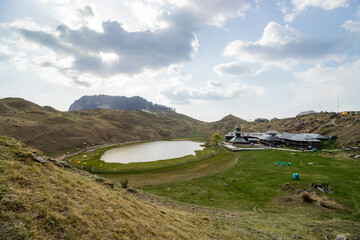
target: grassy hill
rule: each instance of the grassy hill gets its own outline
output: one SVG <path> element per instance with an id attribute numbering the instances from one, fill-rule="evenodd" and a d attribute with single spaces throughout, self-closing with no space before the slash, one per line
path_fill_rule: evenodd
<path id="1" fill-rule="evenodd" d="M 28 101 L 17 98 L 8 98 L 0 100 L 0 134 L 16 138 L 31 146 L 46 152 L 55 152 L 66 149 L 71 149 L 77 146 L 82 146 L 85 141 L 88 144 L 95 144 L 99 142 L 111 140 L 114 141 L 129 141 L 179 137 L 192 134 L 195 130 L 202 122 L 172 111 L 166 111 L 151 113 L 140 111 L 130 111 L 98 109 L 94 110 L 74 112 L 61 112 L 49 107 L 42 107 Z"/>
<path id="2" fill-rule="evenodd" d="M 304 153 L 294 156 L 282 151 L 247 153 L 234 153 L 242 156 L 236 165 L 227 171 L 191 180 L 146 187 L 143 189 L 165 197 L 160 197 L 134 189 L 126 190 L 119 185 L 77 169 L 58 166 L 49 161 L 42 163 L 35 161 L 32 153 L 42 154 L 8 137 L 0 137 L 0 225 L 1 239 L 7 240 L 20 239 L 325 239 L 333 239 L 339 233 L 357 238 L 359 233 L 359 201 L 358 180 L 352 178 L 348 171 L 358 164 L 357 160 L 348 157 L 339 159 L 329 156 L 320 156 Z M 330 195 L 307 190 L 309 181 L 329 181 L 329 187 L 335 192 Z M 276 160 L 286 160 L 290 157 L 294 158 L 292 167 L 275 167 L 272 162 Z M 289 181 L 292 171 L 301 172 L 301 178 L 297 183 Z M 304 202 L 302 194 L 311 194 L 312 203 Z M 310 161 L 315 163 L 311 166 L 306 163 Z M 354 170 L 354 176 L 358 175 L 358 170 Z"/>
<path id="3" fill-rule="evenodd" d="M 318 133 L 328 136 L 338 136 L 338 146 L 360 146 L 360 116 L 342 116 L 334 114 L 313 114 L 301 117 L 276 120 L 265 123 L 248 122 L 233 115 L 229 115 L 218 121 L 206 123 L 172 111 L 159 111 L 151 113 L 140 111 L 131 111 L 96 109 L 87 111 L 65 112 L 58 111 L 48 106 L 42 107 L 26 100 L 18 98 L 6 98 L 0 100 L 0 134 L 16 138 L 28 145 L 48 153 L 55 154 L 78 147 L 82 147 L 84 142 L 91 145 L 106 141 L 125 141 L 148 140 L 181 137 L 193 137 L 210 138 L 213 133 L 218 132 L 223 135 L 233 130 L 237 122 L 241 123 L 244 131 L 258 131 L 263 132 L 271 129 L 275 129 L 281 132 L 311 132 Z M 330 123 L 334 118 L 335 124 Z"/>
<path id="4" fill-rule="evenodd" d="M 360 146 L 360 115 L 347 116 L 343 116 L 339 114 L 329 113 L 319 113 L 317 114 L 310 114 L 305 116 L 275 120 L 267 122 L 260 122 L 262 123 L 252 122 L 244 125 L 244 131 L 252 131 L 256 130 L 261 132 L 265 132 L 271 129 L 277 130 L 281 132 L 285 132 L 304 133 L 304 132 L 315 133 L 321 134 L 328 137 L 330 136 L 334 136 L 338 137 L 338 145 L 343 147 L 346 146 Z"/>
<path id="5" fill-rule="evenodd" d="M 43 164 L 33 160 L 32 153 L 37 151 L 23 145 L 8 137 L 0 137 L 0 227 L 1 239 L 7 240 L 22 239 L 220 239 L 243 238 L 247 239 L 246 235 L 237 229 L 229 227 L 224 219 L 220 220 L 209 214 L 181 210 L 176 208 L 163 206 L 140 199 L 124 189 L 119 188 L 116 184 L 112 189 L 107 182 L 103 182 L 88 173 L 71 168 L 59 167 L 48 161 Z"/>

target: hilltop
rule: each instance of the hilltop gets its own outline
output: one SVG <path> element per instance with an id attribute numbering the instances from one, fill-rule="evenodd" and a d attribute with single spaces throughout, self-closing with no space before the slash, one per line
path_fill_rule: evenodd
<path id="1" fill-rule="evenodd" d="M 69 107 L 69 111 L 89 110 L 96 109 L 102 109 L 125 110 L 129 110 L 131 111 L 143 109 L 151 111 L 163 111 L 172 110 L 171 108 L 161 105 L 150 102 L 143 98 L 138 96 L 130 97 L 120 96 L 98 95 L 93 95 L 91 96 L 84 96 L 77 100 Z"/>

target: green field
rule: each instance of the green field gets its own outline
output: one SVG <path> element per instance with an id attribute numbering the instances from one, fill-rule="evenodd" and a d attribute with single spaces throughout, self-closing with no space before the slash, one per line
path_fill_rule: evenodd
<path id="1" fill-rule="evenodd" d="M 179 159 L 142 163 L 124 164 L 104 163 L 98 159 L 107 148 L 88 153 L 88 163 L 94 166 L 104 165 L 103 172 L 96 173 L 116 183 L 128 178 L 130 186 L 144 190 L 144 194 L 157 195 L 165 202 L 172 202 L 176 205 L 181 204 L 187 208 L 202 208 L 217 215 L 226 215 L 226 223 L 233 228 L 239 226 L 249 225 L 249 229 L 259 228 L 264 232 L 259 235 L 267 239 L 287 239 L 290 235 L 301 236 L 305 239 L 321 239 L 325 236 L 332 238 L 340 233 L 350 236 L 355 236 L 360 233 L 360 165 L 358 159 L 350 158 L 346 152 L 337 153 L 321 152 L 295 152 L 271 150 L 257 151 L 231 152 L 224 149 L 215 149 L 206 148 L 202 151 L 197 152 L 197 156 L 187 156 Z M 310 187 L 310 183 L 327 183 L 332 193 L 324 193 Z M 273 162 L 291 162 L 291 166 L 277 166 Z M 309 203 L 303 200 L 303 194 L 308 194 L 313 201 Z M 301 176 L 299 180 L 292 180 L 292 173 L 297 173 Z M 69 162 L 78 168 L 81 164 Z M 117 167 L 116 175 L 112 170 Z M 82 154 L 78 156 L 73 159 L 81 158 Z"/>
<path id="2" fill-rule="evenodd" d="M 263 209 L 274 210 L 278 209 L 277 203 L 273 201 L 275 197 L 286 195 L 289 191 L 284 191 L 286 184 L 295 189 L 307 189 L 311 182 L 318 183 L 329 183 L 329 188 L 335 192 L 327 195 L 344 203 L 351 212 L 346 216 L 360 219 L 360 212 L 358 211 L 360 206 L 360 177 L 359 161 L 352 158 L 338 159 L 322 156 L 316 153 L 297 153 L 291 156 L 290 152 L 270 150 L 271 151 L 254 151 L 235 153 L 234 154 L 239 156 L 237 164 L 228 171 L 215 175 L 196 179 L 189 181 L 173 184 L 143 187 L 144 190 L 152 192 L 158 195 L 169 197 L 182 202 L 231 210 L 251 210 L 255 205 Z M 291 162 L 293 166 L 277 166 L 273 163 L 278 161 Z M 292 173 L 299 173 L 300 179 L 294 181 L 292 178 Z"/>
<path id="3" fill-rule="evenodd" d="M 287 151 L 270 151 L 253 151 L 237 153 L 232 153 L 238 157 L 237 164 L 227 171 L 213 175 L 176 183 L 140 187 L 145 191 L 170 199 L 187 204 L 201 206 L 218 211 L 230 211 L 236 215 L 246 212 L 256 214 L 259 218 L 253 221 L 258 222 L 261 218 L 263 223 L 256 223 L 265 225 L 278 236 L 290 234 L 291 230 L 300 236 L 309 236 L 305 239 L 319 238 L 323 235 L 334 236 L 338 233 L 347 233 L 351 235 L 360 234 L 360 161 L 343 155 L 334 157 L 326 153 L 297 153 L 292 155 Z M 312 183 L 328 183 L 331 193 L 324 193 L 308 186 Z M 311 203 L 304 202 L 301 197 L 306 191 L 311 189 L 310 196 L 315 200 Z M 273 163 L 278 161 L 291 162 L 293 166 L 277 166 Z M 297 173 L 301 176 L 299 180 L 292 180 L 292 173 Z M 287 229 L 288 223 L 292 226 Z M 296 221 L 296 225 L 291 224 Z"/>

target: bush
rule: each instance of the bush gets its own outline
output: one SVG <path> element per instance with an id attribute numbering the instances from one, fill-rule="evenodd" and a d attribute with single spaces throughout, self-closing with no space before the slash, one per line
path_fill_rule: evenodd
<path id="1" fill-rule="evenodd" d="M 128 188 L 128 183 L 129 183 L 128 179 L 123 179 L 125 180 L 121 180 L 120 183 L 123 188 Z"/>
<path id="2" fill-rule="evenodd" d="M 311 197 L 310 194 L 306 193 L 302 195 L 302 199 L 304 203 L 305 202 L 310 203 L 314 201 Z"/>

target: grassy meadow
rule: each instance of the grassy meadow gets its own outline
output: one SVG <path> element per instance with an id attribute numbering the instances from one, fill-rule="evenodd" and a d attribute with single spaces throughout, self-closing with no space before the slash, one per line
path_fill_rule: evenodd
<path id="1" fill-rule="evenodd" d="M 209 176 L 194 179 L 182 182 L 140 187 L 146 192 L 189 205 L 200 206 L 218 211 L 230 211 L 236 215 L 245 212 L 252 212 L 260 218 L 264 220 L 263 224 L 269 227 L 269 232 L 274 232 L 276 236 L 284 234 L 288 234 L 292 231 L 306 239 L 314 239 L 326 236 L 334 237 L 338 232 L 353 236 L 360 233 L 360 164 L 358 159 L 350 158 L 345 154 L 338 154 L 333 157 L 331 153 L 325 153 L 299 152 L 294 154 L 284 151 L 267 150 L 265 151 L 253 151 L 232 153 L 238 158 L 236 165 L 226 171 Z M 332 193 L 324 193 L 308 186 L 313 182 L 317 184 L 322 183 L 327 183 Z M 274 162 L 291 162 L 292 166 L 276 166 Z M 308 194 L 313 202 L 304 202 L 303 194 Z M 292 180 L 292 173 L 297 173 L 301 176 L 299 180 Z"/>
<path id="2" fill-rule="evenodd" d="M 360 234 L 360 206 L 359 159 L 349 158 L 346 152 L 335 153 L 327 152 L 292 152 L 274 150 L 239 152 L 234 153 L 223 149 L 213 156 L 210 149 L 203 149 L 202 153 L 207 152 L 207 157 L 200 157 L 196 160 L 181 158 L 178 165 L 170 165 L 167 160 L 150 163 L 143 172 L 139 172 L 137 166 L 132 169 L 127 165 L 126 171 L 109 174 L 97 174 L 107 178 L 104 182 L 90 174 L 75 168 L 64 168 L 53 165 L 50 161 L 43 164 L 34 161 L 31 153 L 37 150 L 28 148 L 12 139 L 0 137 L 0 230 L 4 239 L 195 239 L 334 239 L 337 234 L 343 234 L 353 240 Z M 311 182 L 318 183 L 328 183 L 332 193 L 323 193 L 308 186 Z M 131 188 L 135 186 L 137 190 L 126 191 L 119 182 L 124 177 L 128 178 Z M 95 161 L 99 161 L 99 155 L 109 148 L 95 150 L 93 154 L 85 153 Z M 292 166 L 276 166 L 274 162 L 291 162 Z M 292 175 L 295 171 L 301 178 L 296 181 L 292 180 Z"/>

